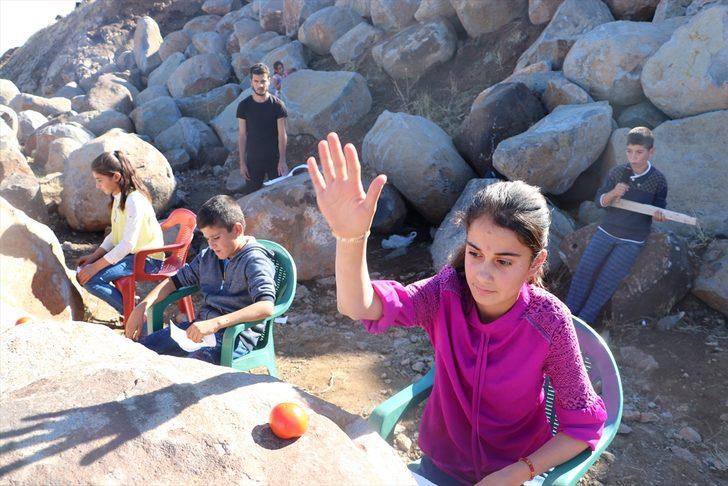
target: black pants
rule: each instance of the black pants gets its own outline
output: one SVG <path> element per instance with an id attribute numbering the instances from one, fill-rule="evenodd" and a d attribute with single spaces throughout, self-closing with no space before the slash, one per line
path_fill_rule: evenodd
<path id="1" fill-rule="evenodd" d="M 256 191 L 261 188 L 266 178 L 270 180 L 278 177 L 277 169 L 279 157 L 278 153 L 271 153 L 266 156 L 258 156 L 251 158 L 246 158 L 246 163 L 248 168 L 248 172 L 250 177 L 242 191 L 245 195 Z"/>

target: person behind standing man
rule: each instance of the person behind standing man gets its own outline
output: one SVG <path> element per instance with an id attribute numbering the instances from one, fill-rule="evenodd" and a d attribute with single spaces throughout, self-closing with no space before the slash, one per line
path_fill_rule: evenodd
<path id="1" fill-rule="evenodd" d="M 283 78 L 287 76 L 284 65 L 281 61 L 276 61 L 273 65 L 273 69 L 274 73 L 271 79 L 270 88 L 270 92 L 277 97 L 281 97 L 282 82 Z"/>
<path id="2" fill-rule="evenodd" d="M 269 93 L 269 70 L 265 64 L 257 63 L 250 68 L 252 94 L 240 102 L 237 108 L 237 114 L 239 129 L 239 157 L 241 175 L 247 183 L 244 189 L 245 194 L 259 190 L 266 177 L 270 179 L 287 174 L 286 154 L 287 136 L 285 128 L 285 120 L 287 113 L 285 106 L 279 98 Z"/>
<path id="3" fill-rule="evenodd" d="M 666 178 L 650 161 L 655 151 L 653 134 L 647 127 L 635 127 L 628 133 L 626 154 L 628 162 L 612 169 L 596 196 L 596 202 L 606 209 L 605 217 L 590 241 L 578 265 L 573 277 L 566 302 L 573 315 L 578 316 L 588 323 L 594 323 L 601 309 L 612 296 L 621 282 L 629 273 L 651 231 L 652 221 L 665 221 L 664 213 L 658 210 L 651 216 L 610 206 L 616 201 L 622 199 L 665 208 L 668 188 Z"/>

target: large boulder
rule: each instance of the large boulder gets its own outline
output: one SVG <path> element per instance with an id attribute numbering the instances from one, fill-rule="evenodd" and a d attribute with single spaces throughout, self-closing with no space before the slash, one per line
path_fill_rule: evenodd
<path id="1" fill-rule="evenodd" d="M 196 165 L 203 165 L 206 161 L 204 156 L 205 150 L 213 148 L 221 145 L 219 139 L 210 127 L 203 122 L 195 118 L 184 117 L 155 137 L 154 143 L 155 147 L 161 151 L 165 152 L 180 148 L 184 149 L 188 154 L 192 162 Z"/>
<path id="2" fill-rule="evenodd" d="M 327 71 L 302 70 L 293 73 L 284 80 L 281 96 L 286 105 L 289 114 L 286 123 L 288 133 L 292 135 L 307 134 L 323 139 L 327 133 L 350 127 L 357 123 L 371 109 L 372 99 L 366 81 L 360 74 L 346 71 L 331 72 Z"/>
<path id="3" fill-rule="evenodd" d="M 227 51 L 225 43 L 222 36 L 216 32 L 204 32 L 194 35 L 192 38 L 192 42 L 198 53 L 203 54 L 207 53 L 210 54 L 218 54 L 227 57 Z"/>
<path id="4" fill-rule="evenodd" d="M 656 152 L 653 160 L 658 168 L 664 173 L 668 183 L 668 208 L 695 216 L 699 219 L 702 230 L 709 234 L 728 234 L 728 213 L 726 209 L 725 175 L 728 171 L 728 110 L 722 110 L 677 120 L 667 121 L 654 130 Z M 670 222 L 670 228 L 674 231 L 683 234 L 692 233 L 692 228 L 686 225 Z"/>
<path id="5" fill-rule="evenodd" d="M 559 7 L 565 0 L 529 0 L 529 5 L 528 12 L 531 23 L 535 25 L 539 25 L 550 21 Z"/>
<path id="6" fill-rule="evenodd" d="M 63 188 L 59 210 L 72 229 L 84 231 L 101 231 L 109 225 L 110 217 L 109 197 L 97 189 L 91 173 L 91 164 L 95 158 L 105 152 L 120 150 L 126 154 L 134 166 L 140 178 L 149 190 L 155 211 L 160 214 L 170 206 L 176 186 L 176 182 L 170 166 L 158 150 L 135 135 L 115 129 L 85 144 L 69 156 L 63 175 Z"/>
<path id="7" fill-rule="evenodd" d="M 447 18 L 451 19 L 457 17 L 456 12 L 449 0 L 422 0 L 419 5 L 414 15 L 415 18 L 418 22 L 423 23 L 440 18 Z"/>
<path id="8" fill-rule="evenodd" d="M 246 217 L 246 231 L 256 237 L 276 241 L 285 247 L 292 255 L 296 263 L 299 280 L 308 280 L 334 275 L 334 259 L 336 243 L 326 222 L 316 204 L 315 193 L 308 174 L 299 174 L 287 180 L 261 189 L 242 198 L 238 202 Z"/>
<path id="9" fill-rule="evenodd" d="M 500 83 L 485 96 L 477 98 L 471 107 L 470 112 L 460 126 L 454 139 L 455 146 L 481 177 L 493 168 L 492 163 L 493 152 L 501 141 L 525 131 L 546 115 L 544 109 L 537 97 L 531 93 L 523 83 Z"/>
<path id="10" fill-rule="evenodd" d="M 32 219 L 28 215 L 12 206 L 8 201 L 0 197 L 0 276 L 0 286 L 3 290 L 0 299 L 3 304 L 8 303 L 37 319 L 82 319 L 84 315 L 84 307 L 77 283 L 66 267 L 64 256 L 58 239 L 50 228 Z M 2 352 L 3 374 L 12 372 L 5 367 L 13 352 L 6 348 Z M 27 349 L 28 353 L 37 353 L 39 348 Z M 3 375 L 4 388 L 10 386 Z M 3 345 L 8 342 L 4 333 Z"/>
<path id="11" fill-rule="evenodd" d="M 420 4 L 420 0 L 370 0 L 370 14 L 373 25 L 387 31 L 399 31 L 416 22 L 414 16 Z"/>
<path id="12" fill-rule="evenodd" d="M 659 0 L 604 0 L 607 6 L 609 7 L 616 18 L 622 20 L 647 21 L 652 20 Z"/>
<path id="13" fill-rule="evenodd" d="M 134 103 L 133 101 L 136 90 L 130 89 L 129 84 L 113 76 L 102 75 L 90 89 L 86 97 L 86 102 L 89 110 L 113 110 L 128 115 L 134 108 Z"/>
<path id="14" fill-rule="evenodd" d="M 680 118 L 716 110 L 728 110 L 728 67 L 728 6 L 716 6 L 702 11 L 690 20 L 688 24 L 677 29 L 669 40 L 662 45 L 644 65 L 641 80 L 645 95 L 659 109 L 672 118 Z"/>
<path id="15" fill-rule="evenodd" d="M 546 90 L 541 96 L 544 105 L 548 112 L 552 112 L 557 107 L 561 105 L 568 105 L 590 103 L 594 101 L 588 93 L 582 88 L 576 84 L 569 81 L 564 78 L 551 80 L 547 84 Z"/>
<path id="16" fill-rule="evenodd" d="M 458 17 L 470 37 L 476 37 L 488 33 L 496 31 L 505 25 L 518 18 L 526 17 L 528 8 L 528 0 L 514 0 L 507 2 L 500 0 L 451 0 L 451 3 L 456 11 Z"/>
<path id="17" fill-rule="evenodd" d="M 286 36 L 292 37 L 297 34 L 299 28 L 308 17 L 320 9 L 334 5 L 334 0 L 284 0 L 283 21 Z"/>
<path id="18" fill-rule="evenodd" d="M 200 94 L 175 100 L 182 115 L 186 117 L 193 117 L 208 123 L 214 118 L 240 94 L 241 90 L 238 84 L 230 83 Z"/>
<path id="19" fill-rule="evenodd" d="M 457 36 L 451 24 L 444 18 L 424 24 L 417 24 L 399 32 L 384 43 L 377 46 L 381 52 L 374 60 L 392 77 L 396 79 L 406 79 L 412 82 L 416 81 L 428 70 L 438 64 L 449 60 L 455 53 L 457 42 Z"/>
<path id="20" fill-rule="evenodd" d="M 60 138 L 71 138 L 83 144 L 93 139 L 95 135 L 80 124 L 75 122 L 70 122 L 66 123 L 49 123 L 35 131 L 26 145 L 26 149 L 33 147 L 34 164 L 45 165 L 48 160 L 50 146 L 53 141 Z"/>
<path id="21" fill-rule="evenodd" d="M 199 474 L 207 484 L 256 483 L 274 482 L 284 485 L 307 483 L 345 484 L 355 479 L 367 484 L 416 485 L 410 473 L 391 448 L 360 418 L 293 386 L 267 376 L 239 372 L 195 360 L 159 355 L 103 326 L 77 322 L 55 322 L 39 321 L 5 330 L 0 348 L 0 413 L 4 418 L 0 427 L 0 447 L 8 452 L 0 458 L 0 465 L 9 483 L 84 484 L 97 482 L 99 478 L 120 478 L 131 484 L 182 483 Z M 307 409 L 309 431 L 297 440 L 281 440 L 273 435 L 268 424 L 271 408 L 281 402 L 297 402 Z M 50 342 L 54 343 L 54 356 L 38 361 L 38 349 Z M 129 458 L 150 454 L 156 460 L 129 462 Z M 34 431 L 43 430 L 42 440 Z"/>
<path id="22" fill-rule="evenodd" d="M 48 215 L 38 179 L 34 174 L 30 174 L 18 172 L 0 179 L 0 197 L 35 220 L 44 223 L 48 223 Z M 10 154 L 11 157 L 22 157 L 21 153 L 5 150 L 0 150 L 0 157 L 5 158 Z M 5 267 L 2 272 L 6 272 Z"/>
<path id="23" fill-rule="evenodd" d="M 582 87 L 596 100 L 606 100 L 615 105 L 627 106 L 639 103 L 645 97 L 640 80 L 643 67 L 648 58 L 654 54 L 670 37 L 675 28 L 682 19 L 675 19 L 659 23 L 620 21 L 602 24 L 578 39 L 564 60 L 563 70 L 566 77 Z"/>
<path id="24" fill-rule="evenodd" d="M 212 119 L 210 123 L 224 146 L 231 152 L 238 149 L 238 129 L 237 108 L 240 102 L 252 94 L 252 89 L 246 89 L 234 100 L 225 107 L 216 117 Z"/>
<path id="25" fill-rule="evenodd" d="M 183 30 L 189 34 L 190 38 L 196 34 L 203 32 L 215 31 L 217 25 L 222 18 L 218 15 L 201 15 L 193 18 L 183 25 Z"/>
<path id="26" fill-rule="evenodd" d="M 34 110 L 25 110 L 18 113 L 18 140 L 21 145 L 24 145 L 28 139 L 34 132 L 48 121 L 47 117 L 41 113 Z"/>
<path id="27" fill-rule="evenodd" d="M 231 74 L 230 65 L 224 56 L 216 54 L 199 54 L 183 62 L 174 72 L 168 81 L 167 86 L 173 97 L 180 98 L 205 92 L 222 85 L 226 83 Z"/>
<path id="28" fill-rule="evenodd" d="M 64 137 L 53 140 L 49 146 L 49 151 L 48 160 L 45 166 L 45 170 L 47 174 L 58 172 L 63 172 L 66 162 L 70 156 L 71 153 L 82 146 L 84 144 L 75 139 L 66 137 Z"/>
<path id="29" fill-rule="evenodd" d="M 170 97 L 170 94 L 166 86 L 151 86 L 141 91 L 134 101 L 136 107 L 141 106 L 154 99 L 162 97 Z"/>
<path id="30" fill-rule="evenodd" d="M 55 97 L 62 97 L 66 98 L 71 99 L 75 96 L 81 95 L 85 94 L 85 91 L 79 87 L 77 83 L 72 81 L 59 88 L 53 95 Z"/>
<path id="31" fill-rule="evenodd" d="M 406 204 L 401 194 L 390 183 L 384 186 L 377 204 L 377 208 L 371 226 L 372 232 L 380 234 L 389 234 L 397 232 L 401 229 L 404 224 L 407 213 Z"/>
<path id="32" fill-rule="evenodd" d="M 206 0 L 201 8 L 206 14 L 223 16 L 242 7 L 241 0 Z"/>
<path id="33" fill-rule="evenodd" d="M 158 51 L 162 62 L 175 53 L 184 53 L 191 42 L 191 36 L 187 31 L 182 30 L 172 32 L 166 36 Z"/>
<path id="34" fill-rule="evenodd" d="M 154 138 L 160 133 L 174 124 L 182 115 L 175 101 L 170 97 L 161 96 L 150 101 L 138 107 L 130 113 L 130 117 L 133 121 L 138 133 Z"/>
<path id="35" fill-rule="evenodd" d="M 282 62 L 286 70 L 292 70 L 290 69 L 301 70 L 307 68 L 306 52 L 305 51 L 302 43 L 296 40 L 283 45 L 267 53 L 260 61 L 271 68 L 278 61 Z"/>
<path id="36" fill-rule="evenodd" d="M 686 10 L 693 0 L 660 0 L 656 7 L 652 21 L 657 22 L 665 20 L 669 18 L 677 17 L 686 15 Z"/>
<path id="37" fill-rule="evenodd" d="M 698 298 L 723 314 L 728 316 L 728 240 L 723 239 L 713 241 L 709 246 L 702 258 L 698 274 L 693 285 L 692 293 Z"/>
<path id="38" fill-rule="evenodd" d="M 30 176 L 34 176 L 34 174 L 23 154 L 15 150 L 1 149 L 0 152 L 0 182 L 15 174 L 21 174 Z"/>
<path id="39" fill-rule="evenodd" d="M 235 23 L 233 26 L 233 34 L 232 34 L 238 43 L 238 49 L 246 44 L 250 40 L 259 35 L 265 32 L 260 25 L 260 23 L 252 19 L 244 18 Z"/>
<path id="40" fill-rule="evenodd" d="M 144 16 L 137 21 L 137 25 L 134 34 L 134 58 L 138 67 L 144 74 L 148 74 L 158 66 L 162 60 L 158 51 L 163 42 L 159 27 L 155 20 L 148 16 Z"/>
<path id="41" fill-rule="evenodd" d="M 114 128 L 119 128 L 127 132 L 134 132 L 134 126 L 130 118 L 122 113 L 112 110 L 107 110 L 101 111 L 95 110 L 80 113 L 70 118 L 70 121 L 79 123 L 96 136 L 99 136 Z"/>
<path id="42" fill-rule="evenodd" d="M 13 109 L 8 106 L 0 105 L 0 121 L 6 124 L 10 129 L 16 137 L 19 131 L 19 122 L 17 113 Z"/>
<path id="43" fill-rule="evenodd" d="M 10 103 L 20 92 L 16 85 L 10 80 L 6 79 L 0 79 L 0 104 L 5 105 L 9 105 Z"/>
<path id="44" fill-rule="evenodd" d="M 71 111 L 71 102 L 69 99 L 57 97 L 53 98 L 46 98 L 26 93 L 19 93 L 11 100 L 9 105 L 17 113 L 26 110 L 33 110 L 39 112 L 47 117 L 54 116 Z"/>
<path id="45" fill-rule="evenodd" d="M 353 28 L 340 37 L 331 45 L 330 52 L 335 61 L 340 65 L 356 63 L 364 57 L 375 43 L 379 41 L 383 33 L 381 29 L 374 27 L 366 22 L 361 22 Z"/>
<path id="46" fill-rule="evenodd" d="M 414 207 L 422 215 L 432 224 L 439 224 L 453 205 L 469 180 L 477 176 L 468 164 L 460 157 L 450 138 L 441 128 L 431 121 L 424 118 L 403 113 L 394 113 L 384 111 L 364 138 L 362 149 L 362 158 L 364 163 L 378 172 L 386 174 L 391 182 Z"/>
<path id="47" fill-rule="evenodd" d="M 557 9 L 548 25 L 537 39 L 520 57 L 516 65 L 516 70 L 522 69 L 529 65 L 541 62 L 546 62 L 555 70 L 561 69 L 564 59 L 576 40 L 599 25 L 614 21 L 614 17 L 601 0 L 565 0 Z"/>
<path id="48" fill-rule="evenodd" d="M 353 9 L 363 17 L 371 18 L 371 0 L 336 0 L 335 3 L 336 6 L 342 6 L 349 7 Z"/>
<path id="49" fill-rule="evenodd" d="M 233 69 L 237 77 L 241 82 L 249 76 L 249 68 L 254 64 L 261 61 L 264 56 L 275 49 L 290 43 L 290 39 L 284 35 L 280 35 L 274 32 L 265 32 L 249 40 L 249 41 L 240 47 L 240 52 L 235 53 L 231 56 Z"/>
<path id="50" fill-rule="evenodd" d="M 267 1 L 259 3 L 259 21 L 263 30 L 275 32 L 281 34 L 285 34 L 285 28 L 283 20 L 284 0 L 267 0 Z"/>
<path id="51" fill-rule="evenodd" d="M 650 102 L 647 99 L 637 104 L 625 108 L 619 115 L 617 119 L 617 124 L 621 127 L 632 128 L 642 126 L 653 129 L 669 119 L 669 118 Z"/>
<path id="52" fill-rule="evenodd" d="M 611 133 L 612 119 L 612 109 L 606 101 L 576 105 L 561 105 L 527 131 L 503 141 L 498 146 L 493 155 L 493 165 L 500 172 L 512 180 L 520 179 L 542 188 L 545 193 L 560 194 L 566 191 L 580 174 L 596 161 L 606 145 Z"/>
<path id="53" fill-rule="evenodd" d="M 147 86 L 149 87 L 157 85 L 166 86 L 170 77 L 174 72 L 186 59 L 185 55 L 179 52 L 175 52 L 168 57 L 155 69 L 148 76 Z"/>
<path id="54" fill-rule="evenodd" d="M 310 15 L 301 26 L 298 31 L 298 39 L 306 46 L 319 55 L 324 55 L 328 54 L 333 43 L 344 34 L 363 21 L 362 17 L 352 9 L 345 7 L 330 6 L 317 11 Z"/>
<path id="55" fill-rule="evenodd" d="M 615 319 L 626 321 L 666 315 L 672 307 L 684 297 L 690 289 L 693 273 L 690 265 L 687 246 L 684 240 L 671 233 L 660 233 L 652 231 L 629 274 L 621 283 L 605 309 Z M 560 246 L 561 255 L 569 269 L 573 273 L 589 241 L 597 229 L 597 225 L 593 224 L 580 229 L 563 239 Z"/>
<path id="56" fill-rule="evenodd" d="M 11 150 L 16 152 L 20 152 L 20 147 L 18 139 L 18 135 L 17 126 L 15 129 L 9 125 L 0 117 L 0 149 L 4 149 Z"/>

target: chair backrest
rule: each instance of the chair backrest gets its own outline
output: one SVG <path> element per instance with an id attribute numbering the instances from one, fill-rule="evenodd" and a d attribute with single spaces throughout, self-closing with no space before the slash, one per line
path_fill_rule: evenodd
<path id="1" fill-rule="evenodd" d="M 284 247 L 277 243 L 267 240 L 256 240 L 264 247 L 274 253 L 276 297 L 274 313 L 272 317 L 277 317 L 284 313 L 290 306 L 295 296 L 295 292 L 297 277 L 297 272 L 294 260 L 290 254 Z"/>
<path id="2" fill-rule="evenodd" d="M 160 223 L 160 225 L 163 231 L 169 230 L 175 226 L 179 226 L 179 230 L 175 239 L 175 243 L 185 243 L 182 247 L 170 251 L 165 260 L 165 264 L 176 265 L 181 265 L 185 263 L 194 234 L 196 226 L 196 217 L 195 213 L 187 209 L 179 208 L 172 211 L 167 219 Z"/>

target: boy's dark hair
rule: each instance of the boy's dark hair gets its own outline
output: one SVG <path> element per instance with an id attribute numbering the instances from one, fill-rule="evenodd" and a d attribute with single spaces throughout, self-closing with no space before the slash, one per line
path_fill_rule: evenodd
<path id="1" fill-rule="evenodd" d="M 120 174 L 119 184 L 121 191 L 120 203 L 119 205 L 121 210 L 125 210 L 125 205 L 128 195 L 136 189 L 151 201 L 151 196 L 148 190 L 139 177 L 132 162 L 122 151 L 117 150 L 113 152 L 104 152 L 93 160 L 91 166 L 91 170 L 96 173 L 111 177 L 116 173 Z M 109 206 L 113 205 L 114 196 L 111 195 Z"/>
<path id="2" fill-rule="evenodd" d="M 270 77 L 270 72 L 268 66 L 263 63 L 256 63 L 250 67 L 250 73 L 251 79 L 253 75 L 265 75 L 269 77 Z"/>
<path id="3" fill-rule="evenodd" d="M 645 127 L 635 127 L 628 132 L 627 141 L 627 145 L 640 145 L 650 150 L 654 145 L 654 138 L 652 132 L 649 128 Z"/>
<path id="4" fill-rule="evenodd" d="M 218 195 L 211 198 L 204 203 L 197 214 L 197 224 L 199 228 L 214 227 L 224 227 L 227 231 L 231 231 L 236 223 L 241 223 L 244 230 L 246 224 L 242 210 L 233 197 L 225 195 Z"/>

